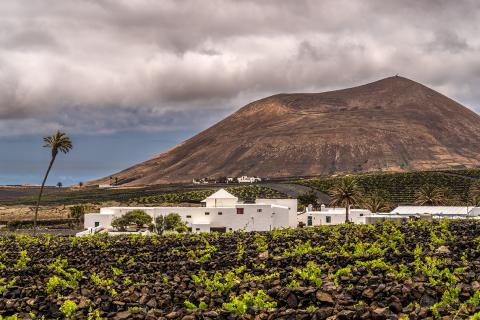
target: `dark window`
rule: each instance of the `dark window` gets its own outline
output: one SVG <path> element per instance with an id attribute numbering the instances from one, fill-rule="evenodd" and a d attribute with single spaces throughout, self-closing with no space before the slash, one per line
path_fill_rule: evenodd
<path id="1" fill-rule="evenodd" d="M 200 231 L 200 228 L 196 228 L 196 231 Z"/>
<path id="2" fill-rule="evenodd" d="M 94 223 L 95 228 L 96 226 L 97 228 L 100 224 L 100 222 L 96 221 Z"/>
<path id="3" fill-rule="evenodd" d="M 191 218 L 191 215 L 187 215 L 186 218 Z"/>
<path id="4" fill-rule="evenodd" d="M 326 216 L 326 223 L 331 223 L 331 216 Z"/>
<path id="5" fill-rule="evenodd" d="M 214 232 L 218 232 L 222 233 L 226 232 L 226 227 L 214 227 L 210 228 L 210 231 Z"/>
<path id="6" fill-rule="evenodd" d="M 218 215 L 222 215 L 223 213 L 222 212 L 218 212 Z"/>
<path id="7" fill-rule="evenodd" d="M 210 212 L 205 212 L 205 215 L 210 215 Z"/>
<path id="8" fill-rule="evenodd" d="M 365 214 L 361 213 L 360 212 L 360 216 L 363 216 Z"/>
<path id="9" fill-rule="evenodd" d="M 313 218 L 312 216 L 308 216 L 307 219 L 307 226 L 312 226 L 313 224 Z"/>
<path id="10" fill-rule="evenodd" d="M 244 214 L 244 208 L 237 208 L 237 214 Z"/>
<path id="11" fill-rule="evenodd" d="M 257 209 L 257 212 L 262 212 L 262 209 Z"/>

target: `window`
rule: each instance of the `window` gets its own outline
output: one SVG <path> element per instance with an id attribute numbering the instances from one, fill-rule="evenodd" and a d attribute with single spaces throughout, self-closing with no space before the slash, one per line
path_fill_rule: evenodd
<path id="1" fill-rule="evenodd" d="M 331 223 L 331 216 L 326 216 L 326 223 Z"/>
<path id="2" fill-rule="evenodd" d="M 244 208 L 237 208 L 237 214 L 244 214 Z"/>
<path id="3" fill-rule="evenodd" d="M 210 212 L 205 212 L 205 215 L 210 215 Z"/>
<path id="4" fill-rule="evenodd" d="M 307 219 L 307 226 L 312 226 L 313 224 L 313 218 L 312 216 L 308 216 Z"/>
<path id="5" fill-rule="evenodd" d="M 223 213 L 222 212 L 218 212 L 218 215 L 222 215 Z"/>
<path id="6" fill-rule="evenodd" d="M 200 228 L 196 228 L 196 231 L 200 231 Z"/>
<path id="7" fill-rule="evenodd" d="M 96 221 L 94 223 L 94 227 L 98 227 L 100 224 L 100 222 Z"/>
<path id="8" fill-rule="evenodd" d="M 361 213 L 360 212 L 360 216 L 363 216 L 365 214 Z"/>
<path id="9" fill-rule="evenodd" d="M 260 212 L 258 213 L 262 212 L 262 209 L 257 209 L 257 212 Z"/>
<path id="10" fill-rule="evenodd" d="M 191 215 L 187 215 L 186 218 L 191 218 Z"/>

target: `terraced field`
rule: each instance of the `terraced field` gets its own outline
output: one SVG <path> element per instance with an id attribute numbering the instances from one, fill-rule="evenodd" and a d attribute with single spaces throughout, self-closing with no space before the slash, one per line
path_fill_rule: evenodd
<path id="1" fill-rule="evenodd" d="M 263 233 L 188 234 L 144 237 L 140 236 L 43 237 L 33 238 L 22 236 L 0 237 L 0 315 L 6 319 L 205 319 L 328 319 L 456 319 L 480 319 L 480 221 L 465 220 L 461 221 L 414 221 L 402 224 L 350 225 L 326 226 L 318 228 L 277 230 Z"/>
<path id="2" fill-rule="evenodd" d="M 450 190 L 453 199 L 452 204 L 459 204 L 464 205 L 467 200 L 468 191 L 472 183 L 479 181 L 480 175 L 480 170 L 476 169 L 469 170 L 433 171 L 401 173 L 374 173 L 353 175 L 357 182 L 367 194 L 376 191 L 386 192 L 389 201 L 395 204 L 409 204 L 413 203 L 416 190 L 423 185 L 430 184 Z M 339 182 L 342 177 L 337 175 L 336 177 L 322 177 L 310 179 L 299 179 L 295 182 L 312 187 L 322 192 L 326 192 Z"/>
<path id="3" fill-rule="evenodd" d="M 139 188 L 121 188 L 103 189 L 88 187 L 80 189 L 60 188 L 47 188 L 42 199 L 42 205 L 50 205 L 48 206 L 88 203 L 100 203 L 108 201 L 116 201 L 122 203 L 138 202 L 147 204 L 152 203 L 171 202 L 175 203 L 184 202 L 199 202 L 221 187 L 225 187 L 229 191 L 244 200 L 254 199 L 261 197 L 271 198 L 278 197 L 284 197 L 284 194 L 267 187 L 263 187 L 254 185 L 242 185 L 232 186 L 219 184 L 210 186 L 176 185 L 162 185 Z M 39 188 L 35 187 L 2 187 L 0 190 L 0 205 L 34 205 L 37 199 Z"/>

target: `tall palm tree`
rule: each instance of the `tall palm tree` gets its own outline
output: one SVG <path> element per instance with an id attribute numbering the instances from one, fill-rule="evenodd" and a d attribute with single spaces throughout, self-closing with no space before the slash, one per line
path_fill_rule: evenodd
<path id="1" fill-rule="evenodd" d="M 331 199 L 332 199 L 330 204 L 334 206 L 345 206 L 346 210 L 346 217 L 345 222 L 348 223 L 349 221 L 349 214 L 350 206 L 359 204 L 361 201 L 361 191 L 355 180 L 349 177 L 346 177 L 337 185 L 332 188 L 329 192 Z"/>
<path id="2" fill-rule="evenodd" d="M 41 199 L 46 181 L 48 177 L 50 171 L 57 156 L 59 151 L 65 154 L 69 152 L 73 148 L 72 143 L 69 137 L 64 133 L 57 131 L 54 135 L 50 136 L 44 138 L 45 145 L 43 147 L 51 148 L 51 159 L 43 180 L 39 194 L 35 210 L 34 221 L 34 235 L 36 235 L 37 227 L 38 211 Z"/>
<path id="3" fill-rule="evenodd" d="M 422 206 L 427 205 L 435 206 L 438 205 L 444 205 L 448 203 L 448 190 L 444 188 L 440 188 L 430 184 L 426 184 L 421 187 L 415 194 L 415 204 Z"/>
<path id="4" fill-rule="evenodd" d="M 379 191 L 375 191 L 367 196 L 364 200 L 363 202 L 363 206 L 367 209 L 371 211 L 372 213 L 383 212 L 387 211 L 391 209 L 391 205 L 387 202 L 385 195 L 383 194 Z"/>

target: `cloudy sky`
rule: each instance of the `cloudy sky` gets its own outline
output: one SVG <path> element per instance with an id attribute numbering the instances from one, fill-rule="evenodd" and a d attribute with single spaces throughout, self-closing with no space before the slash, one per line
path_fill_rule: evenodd
<path id="1" fill-rule="evenodd" d="M 362 84 L 398 73 L 436 89 L 478 112 L 480 107 L 480 1 L 410 0 L 398 1 L 376 0 L 215 1 L 163 0 L 1 0 L 0 5 L 0 163 L 0 183 L 40 183 L 42 172 L 48 163 L 49 152 L 42 148 L 42 137 L 59 129 L 71 134 L 75 149 L 67 156 L 60 156 L 48 183 L 74 183 L 106 175 L 152 156 L 204 129 L 252 100 L 280 92 L 316 92 Z"/>

